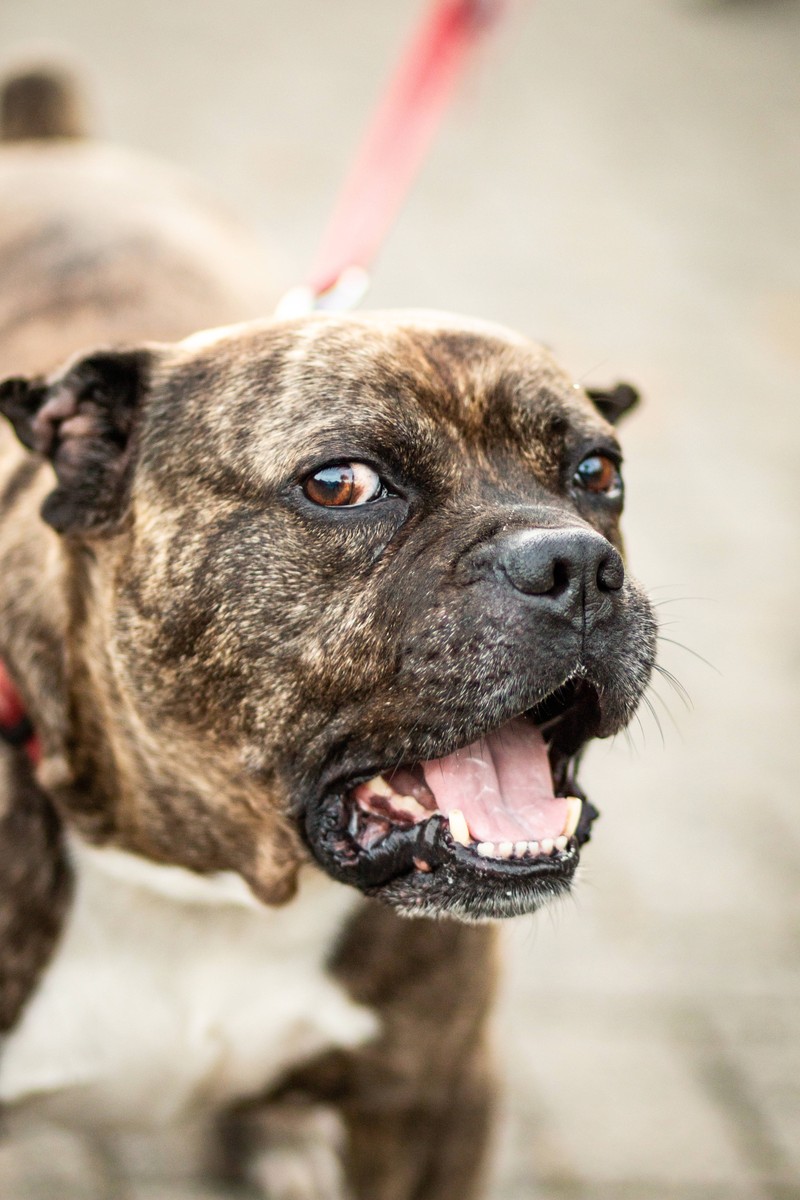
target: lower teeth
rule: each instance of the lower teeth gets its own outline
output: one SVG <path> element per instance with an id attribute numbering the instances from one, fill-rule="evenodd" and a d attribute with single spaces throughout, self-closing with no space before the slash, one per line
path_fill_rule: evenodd
<path id="1" fill-rule="evenodd" d="M 472 847 L 479 856 L 487 858 L 508 858 L 535 857 L 541 855 L 552 855 L 555 851 L 560 852 L 565 851 L 570 840 L 563 835 L 556 839 L 545 839 L 540 843 L 536 841 L 516 842 L 517 843 L 503 842 L 499 843 L 489 842 L 471 843 Z"/>
<path id="2" fill-rule="evenodd" d="M 567 797 L 567 817 L 563 833 L 554 838 L 544 838 L 539 841 L 533 840 L 512 842 L 508 841 L 497 842 L 485 841 L 477 843 L 471 840 L 465 817 L 460 810 L 452 810 L 449 816 L 451 835 L 456 842 L 474 850 L 480 857 L 508 859 L 542 855 L 549 856 L 555 853 L 565 852 L 580 820 L 583 801 L 577 797 Z"/>

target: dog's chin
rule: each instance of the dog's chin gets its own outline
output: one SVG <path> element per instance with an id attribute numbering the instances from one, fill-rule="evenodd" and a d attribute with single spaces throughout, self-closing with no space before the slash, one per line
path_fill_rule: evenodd
<path id="1" fill-rule="evenodd" d="M 469 921 L 491 920 L 529 913 L 568 891 L 597 813 L 575 780 L 579 757 L 589 739 L 609 732 L 596 689 L 586 682 L 571 681 L 526 712 L 455 746 L 442 738 L 442 754 L 424 761 L 366 769 L 341 780 L 306 811 L 306 833 L 313 855 L 328 874 L 411 916 L 450 916 Z"/>

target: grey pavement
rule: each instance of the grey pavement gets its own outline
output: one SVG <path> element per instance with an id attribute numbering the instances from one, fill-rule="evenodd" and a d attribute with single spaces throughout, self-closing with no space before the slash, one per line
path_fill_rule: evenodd
<path id="1" fill-rule="evenodd" d="M 523 6 L 466 91 L 380 259 L 370 304 L 447 308 L 501 320 L 549 343 L 582 381 L 635 380 L 648 399 L 624 431 L 629 503 L 626 529 L 631 564 L 660 604 L 663 664 L 690 694 L 688 709 L 667 678 L 657 678 L 640 726 L 592 752 L 584 777 L 603 812 L 575 900 L 506 929 L 507 972 L 494 1033 L 505 1087 L 491 1200 L 785 1200 L 800 1196 L 800 811 L 795 792 L 798 775 L 800 375 L 800 6 L 787 0 L 541 0 Z M 172 0 L 2 0 L 0 42 L 6 61 L 23 48 L 65 50 L 87 69 L 106 134 L 185 165 L 279 246 L 291 274 L 307 264 L 351 149 L 384 71 L 421 4 L 368 0 Z M 55 1135 L 42 1135 L 0 1150 L 0 1195 L 15 1200 L 98 1196 L 98 1168 L 86 1149 Z M 136 1200 L 185 1200 L 199 1191 L 153 1188 Z"/>

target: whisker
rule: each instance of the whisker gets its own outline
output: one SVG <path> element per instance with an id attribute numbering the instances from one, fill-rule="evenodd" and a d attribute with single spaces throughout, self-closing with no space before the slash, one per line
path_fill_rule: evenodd
<path id="1" fill-rule="evenodd" d="M 638 711 L 634 714 L 634 718 L 639 728 L 640 732 L 642 736 L 642 747 L 644 748 L 646 745 L 646 734 L 644 726 L 640 715 Z"/>
<path id="2" fill-rule="evenodd" d="M 422 721 L 422 717 L 420 715 L 414 723 L 406 736 L 406 742 L 409 743 L 413 734 Z M 395 765 L 390 774 L 399 769 L 405 756 L 405 751 L 401 750 L 400 755 Z"/>
<path id="3" fill-rule="evenodd" d="M 607 357 L 593 365 L 576 378 L 576 382 L 582 385 L 584 380 L 611 360 Z"/>
<path id="4" fill-rule="evenodd" d="M 654 706 L 647 695 L 643 694 L 641 699 L 652 716 L 658 730 L 663 747 L 666 748 L 666 742 L 660 719 Z"/>
<path id="5" fill-rule="evenodd" d="M 638 751 L 633 740 L 630 729 L 627 725 L 622 731 L 622 733 L 629 749 L 633 754 L 638 754 Z"/>
<path id="6" fill-rule="evenodd" d="M 673 604 L 681 602 L 699 602 L 714 603 L 713 598 L 701 596 L 677 596 L 661 599 L 655 601 L 651 600 L 651 607 L 655 608 L 659 608 L 669 604 Z"/>
<path id="7" fill-rule="evenodd" d="M 687 689 L 677 677 L 669 670 L 656 662 L 653 669 L 666 681 L 679 697 L 688 711 L 692 710 L 694 706 L 690 695 Z"/>
<path id="8" fill-rule="evenodd" d="M 700 654 L 683 643 L 671 638 L 658 634 L 658 640 L 674 645 L 688 653 L 700 661 L 722 678 L 722 673 L 714 664 Z"/>
<path id="9" fill-rule="evenodd" d="M 682 739 L 683 736 L 682 732 L 672 712 L 664 699 L 655 689 L 651 684 L 649 690 L 652 695 L 661 705 L 675 730 Z"/>

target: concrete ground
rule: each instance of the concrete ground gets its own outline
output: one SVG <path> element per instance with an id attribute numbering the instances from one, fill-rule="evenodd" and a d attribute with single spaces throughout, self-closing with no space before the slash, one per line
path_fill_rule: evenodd
<path id="1" fill-rule="evenodd" d="M 627 528 L 630 562 L 661 606 L 663 663 L 689 691 L 690 706 L 661 678 L 631 735 L 594 749 L 585 776 L 603 813 L 574 902 L 507 928 L 508 972 L 496 1033 L 507 1088 L 491 1200 L 785 1200 L 800 1196 L 800 810 L 794 793 L 798 772 L 798 494 L 800 415 L 800 139 L 800 6 L 787 0 L 540 0 L 523 6 L 467 90 L 379 261 L 370 302 L 376 306 L 422 305 L 471 312 L 506 322 L 551 344 L 579 378 L 598 383 L 627 377 L 640 383 L 647 402 L 624 431 L 629 501 Z M 2 0 L 0 26 L 3 55 L 44 45 L 71 53 L 90 75 L 105 133 L 184 164 L 277 241 L 298 271 L 307 262 L 357 134 L 390 58 L 421 4 L 331 0 Z M 0 1194 L 12 1200 L 95 1196 L 96 1181 L 79 1148 L 48 1139 L 0 1151 Z"/>

